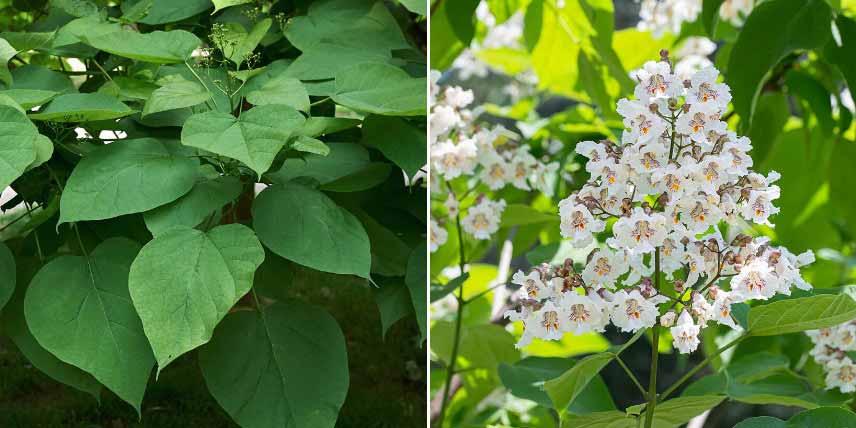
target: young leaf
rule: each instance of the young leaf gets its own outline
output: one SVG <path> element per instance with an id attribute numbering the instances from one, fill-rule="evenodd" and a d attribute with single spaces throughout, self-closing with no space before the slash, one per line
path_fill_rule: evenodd
<path id="1" fill-rule="evenodd" d="M 138 244 L 125 238 L 113 238 L 101 243 L 89 256 L 61 256 L 46 264 L 34 277 L 25 297 L 24 307 L 27 323 L 38 343 L 61 360 L 78 367 L 91 374 L 100 382 L 140 412 L 140 406 L 154 362 L 140 319 L 131 302 L 128 290 L 128 273 L 132 262 L 140 249 Z"/>
<path id="2" fill-rule="evenodd" d="M 246 428 L 276 428 L 290 426 L 333 428 L 347 393 L 349 382 L 348 364 L 344 336 L 335 320 L 322 310 L 299 302 L 289 301 L 271 305 L 260 312 L 241 311 L 230 314 L 218 327 L 210 343 L 201 349 L 199 356 L 200 364 L 208 389 L 221 406 L 237 423 Z"/>
<path id="3" fill-rule="evenodd" d="M 251 0 L 212 0 L 215 8 L 211 14 L 214 14 L 223 9 L 234 6 L 250 3 L 253 1 Z"/>
<path id="4" fill-rule="evenodd" d="M 425 132 L 412 125 L 402 118 L 372 115 L 365 119 L 362 129 L 362 144 L 378 148 L 385 156 L 394 162 L 409 176 L 413 177 L 419 169 L 426 165 L 426 154 L 427 144 Z"/>
<path id="5" fill-rule="evenodd" d="M 241 24 L 235 23 L 226 24 L 226 34 L 223 36 L 226 42 L 220 46 L 226 58 L 230 59 L 234 63 L 238 65 L 242 64 L 250 54 L 251 54 L 267 33 L 272 23 L 271 18 L 266 18 L 257 22 L 248 33 Z"/>
<path id="6" fill-rule="evenodd" d="M 262 242 L 276 254 L 302 265 L 321 271 L 342 274 L 352 274 L 365 278 L 369 278 L 371 259 L 369 239 L 360 222 L 350 213 L 337 205 L 322 192 L 294 183 L 270 186 L 259 194 L 253 205 L 254 226 Z M 290 213 L 285 220 L 280 213 Z"/>
<path id="7" fill-rule="evenodd" d="M 208 112 L 192 115 L 186 122 L 182 131 L 181 141 L 183 145 L 199 148 L 241 161 L 260 175 L 265 173 L 270 167 L 275 157 L 293 135 L 301 129 L 304 119 L 300 113 L 291 107 L 283 105 L 267 105 L 254 107 L 237 118 L 228 113 Z"/>
<path id="8" fill-rule="evenodd" d="M 336 91 L 331 98 L 337 103 L 357 111 L 385 115 L 413 116 L 425 114 L 426 108 L 426 78 L 413 78 L 400 68 L 391 65 L 380 63 L 361 63 L 343 70 L 336 74 Z"/>
<path id="9" fill-rule="evenodd" d="M 81 39 L 87 44 L 97 49 L 119 56 L 134 59 L 145 62 L 164 64 L 181 63 L 190 58 L 191 54 L 202 42 L 193 34 L 183 30 L 161 31 L 155 31 L 148 33 L 142 33 L 126 30 L 121 30 L 93 36 L 81 35 Z"/>
<path id="10" fill-rule="evenodd" d="M 60 224 L 70 222 L 106 219 L 128 214 L 147 211 L 173 201 L 190 191 L 194 184 L 197 175 L 196 170 L 198 162 L 193 159 L 175 154 L 176 146 L 151 138 L 131 140 L 121 140 L 99 148 L 87 156 L 74 168 L 62 194 Z"/>
<path id="11" fill-rule="evenodd" d="M 39 120 L 61 122 L 85 122 L 107 120 L 128 116 L 136 112 L 114 97 L 103 93 L 78 93 L 60 95 L 53 99 L 47 106 L 35 113 L 29 115 L 30 118 Z"/>
<path id="12" fill-rule="evenodd" d="M 181 75 L 176 74 L 164 77 L 159 83 L 163 85 L 151 93 L 147 100 L 142 113 L 143 116 L 159 112 L 198 105 L 210 99 L 212 95 L 210 92 L 197 82 L 184 79 Z"/>
<path id="13" fill-rule="evenodd" d="M 19 52 L 14 48 L 4 39 L 0 37 L 0 83 L 4 83 L 7 85 L 12 85 L 13 79 L 10 71 L 8 65 L 9 60 Z"/>
<path id="14" fill-rule="evenodd" d="M 15 290 L 16 284 L 16 269 L 14 256 L 7 246 L 2 242 L 0 242 L 0 272 L 4 272 L 0 277 L 0 312 L 12 296 Z"/>
<path id="15" fill-rule="evenodd" d="M 748 334 L 758 336 L 765 336 L 778 335 L 828 327 L 856 318 L 856 301 L 846 294 L 833 295 L 829 294 L 808 297 L 788 299 L 750 308 L 748 319 Z"/>
<path id="16" fill-rule="evenodd" d="M 406 285 L 397 278 L 385 281 L 379 280 L 379 287 L 374 290 L 375 299 L 379 310 L 382 330 L 382 336 L 385 336 L 390 327 L 398 321 L 413 312 L 413 306 L 411 302 L 410 294 Z"/>
<path id="17" fill-rule="evenodd" d="M 207 232 L 186 228 L 173 228 L 161 234 L 144 246 L 130 268 L 129 281 L 130 296 L 139 313 L 146 336 L 151 344 L 160 371 L 179 356 L 209 341 L 216 326 L 240 298 L 251 289 L 255 271 L 264 260 L 264 250 L 252 230 L 240 224 L 230 224 L 217 227 Z"/>
<path id="18" fill-rule="evenodd" d="M 157 236 L 174 227 L 194 227 L 200 224 L 211 214 L 239 196 L 243 187 L 237 177 L 223 176 L 214 179 L 197 182 L 187 194 L 172 202 L 145 213 L 144 218 L 146 226 L 153 235 Z"/>

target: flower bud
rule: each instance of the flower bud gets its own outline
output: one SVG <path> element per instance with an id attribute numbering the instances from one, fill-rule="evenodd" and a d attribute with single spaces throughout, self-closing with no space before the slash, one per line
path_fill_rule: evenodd
<path id="1" fill-rule="evenodd" d="M 683 280 L 678 279 L 674 281 L 674 288 L 675 290 L 679 295 L 683 293 L 685 289 L 685 281 Z"/>
<path id="2" fill-rule="evenodd" d="M 668 311 L 660 317 L 660 325 L 664 327 L 670 327 L 674 325 L 677 316 L 675 312 L 673 311 Z"/>
<path id="3" fill-rule="evenodd" d="M 690 79 L 685 79 L 683 82 L 684 87 L 689 89 L 690 88 L 692 87 L 692 83 Z"/>
<path id="4" fill-rule="evenodd" d="M 683 113 L 688 113 L 690 109 L 691 105 L 687 103 L 686 103 L 684 104 L 683 104 L 681 108 L 682 108 Z"/>
<path id="5" fill-rule="evenodd" d="M 655 114 L 659 112 L 659 106 L 655 103 L 651 103 L 649 106 L 649 110 L 653 113 L 655 113 Z"/>
<path id="6" fill-rule="evenodd" d="M 614 298 L 614 296 L 610 291 L 605 288 L 600 288 L 602 289 L 597 290 L 598 295 L 606 301 L 608 302 L 612 302 Z"/>

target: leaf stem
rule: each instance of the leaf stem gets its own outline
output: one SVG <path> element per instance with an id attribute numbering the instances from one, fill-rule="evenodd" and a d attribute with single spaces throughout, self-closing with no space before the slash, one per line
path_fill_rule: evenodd
<path id="1" fill-rule="evenodd" d="M 208 87 L 207 85 L 196 72 L 190 64 L 186 61 L 184 63 L 194 76 L 206 90 L 210 95 L 211 93 L 211 100 L 216 108 L 219 108 L 218 107 L 215 96 L 214 95 Z"/>
<path id="2" fill-rule="evenodd" d="M 648 400 L 648 394 L 643 386 L 636 376 L 632 372 L 629 368 L 623 361 L 617 353 L 615 357 L 616 362 L 624 369 L 628 376 L 638 389 L 642 393 L 643 399 Z"/>
<path id="3" fill-rule="evenodd" d="M 325 102 L 331 99 L 332 98 L 328 96 L 320 100 L 310 103 L 310 106 L 314 106 Z"/>

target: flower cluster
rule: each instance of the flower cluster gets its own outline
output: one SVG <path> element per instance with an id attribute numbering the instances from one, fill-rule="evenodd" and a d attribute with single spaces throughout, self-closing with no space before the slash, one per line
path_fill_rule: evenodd
<path id="1" fill-rule="evenodd" d="M 703 0 L 642 0 L 639 14 L 640 20 L 637 26 L 641 31 L 650 30 L 655 37 L 661 37 L 666 31 L 676 35 L 680 33 L 682 24 L 696 21 L 701 13 Z M 720 7 L 719 12 L 720 18 L 736 26 L 741 26 L 745 18 L 752 10 L 757 0 L 725 0 Z"/>
<path id="2" fill-rule="evenodd" d="M 806 332 L 814 344 L 811 354 L 818 363 L 822 365 L 826 374 L 826 380 L 827 389 L 837 388 L 844 393 L 856 392 L 856 365 L 847 353 L 856 350 L 856 319 L 833 327 L 810 331 Z"/>
<path id="3" fill-rule="evenodd" d="M 509 186 L 529 191 L 534 189 L 551 195 L 553 187 L 547 178 L 554 176 L 559 166 L 558 162 L 546 163 L 533 156 L 526 145 L 519 145 L 513 140 L 514 134 L 500 126 L 492 128 L 481 128 L 473 125 L 473 113 L 466 108 L 473 102 L 473 92 L 456 86 L 441 88 L 437 83 L 440 74 L 435 71 L 432 75 L 431 97 L 432 109 L 430 118 L 431 166 L 432 192 L 443 193 L 445 183 L 460 178 L 466 179 L 468 188 L 475 189 L 482 183 L 487 190 L 497 191 Z M 501 216 L 506 204 L 503 200 L 493 201 L 481 194 L 467 210 L 461 222 L 463 230 L 474 238 L 485 240 L 498 230 Z M 447 235 L 440 222 L 432 219 L 431 247 L 434 251 L 445 243 Z M 457 217 L 459 210 L 459 200 L 463 199 L 449 189 L 445 205 L 448 217 Z"/>
<path id="4" fill-rule="evenodd" d="M 561 234 L 577 247 L 591 246 L 595 234 L 611 229 L 611 236 L 591 253 L 580 270 L 569 259 L 560 267 L 541 266 L 528 275 L 518 272 L 511 281 L 523 287 L 522 309 L 506 314 L 511 319 L 524 321 L 524 334 L 518 346 L 525 346 L 532 338 L 557 339 L 569 332 L 602 331 L 610 321 L 623 331 L 632 332 L 659 324 L 671 328 L 675 346 L 683 353 L 694 351 L 699 344 L 698 332 L 713 322 L 740 329 L 732 314 L 732 305 L 752 299 L 766 300 L 778 293 L 789 295 L 791 287 L 810 289 L 799 273 L 801 267 L 815 260 L 811 251 L 797 256 L 782 248 L 771 246 L 767 237 L 753 238 L 730 226 L 728 239 L 720 231 L 721 224 L 738 225 L 745 221 L 770 225 L 769 217 L 779 211 L 772 203 L 779 197 L 780 189 L 774 183 L 779 175 L 772 171 L 766 176 L 752 171 L 751 142 L 729 130 L 721 119 L 731 98 L 728 86 L 717 81 L 719 71 L 707 67 L 683 82 L 673 74 L 665 50 L 660 62 L 649 62 L 636 72 L 635 100 L 622 99 L 617 104 L 626 128 L 619 143 L 607 140 L 579 142 L 575 150 L 589 159 L 585 167 L 591 178 L 581 189 L 559 203 Z M 658 270 L 674 285 L 674 292 L 658 289 L 654 274 Z"/>

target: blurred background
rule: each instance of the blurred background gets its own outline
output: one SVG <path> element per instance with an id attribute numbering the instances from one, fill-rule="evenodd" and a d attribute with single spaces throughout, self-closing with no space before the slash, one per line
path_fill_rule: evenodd
<path id="1" fill-rule="evenodd" d="M 752 139 L 754 170 L 765 174 L 773 170 L 781 172 L 781 213 L 773 218 L 774 228 L 745 225 L 749 234 L 766 235 L 795 253 L 813 249 L 818 261 L 801 272 L 820 294 L 856 283 L 856 192 L 853 102 L 847 83 L 854 83 L 851 60 L 841 60 L 842 49 L 852 57 L 854 1 L 691 1 L 576 0 L 480 1 L 474 7 L 470 40 L 465 19 L 452 18 L 461 6 L 432 0 L 431 67 L 442 72 L 439 84 L 473 90 L 476 99 L 470 107 L 478 124 L 500 124 L 517 134 L 521 144 L 528 144 L 543 161 L 559 161 L 562 167 L 551 179 L 556 189 L 553 198 L 508 187 L 491 195 L 517 207 L 510 216 L 507 210 L 496 239 L 466 243 L 470 276 L 464 284 L 465 296 L 477 299 L 464 308 L 462 353 L 473 369 L 458 376 L 452 384 L 451 426 L 556 426 L 556 415 L 545 393 L 532 385 L 563 373 L 575 359 L 627 341 L 629 337 L 610 326 L 604 334 L 566 335 L 562 341 L 534 343 L 517 352 L 513 346 L 520 334 L 520 325 L 507 325 L 501 314 L 511 307 L 512 288 L 503 286 L 513 273 L 544 262 L 559 264 L 567 257 L 582 262 L 593 247 L 575 251 L 560 240 L 557 204 L 589 179 L 583 168 L 586 159 L 573 153 L 574 145 L 583 140 L 620 139 L 622 125 L 614 110 L 617 99 L 632 96 L 632 80 L 628 91 L 628 73 L 668 49 L 679 75 L 715 64 L 727 81 L 759 88 L 749 125 L 743 103 L 724 116 L 730 128 Z M 722 379 L 714 374 L 736 354 L 750 356 L 742 367 L 767 379 L 733 385 L 732 398 L 689 425 L 693 428 L 730 427 L 749 416 L 770 415 L 783 418 L 821 403 L 840 405 L 853 397 L 823 390 L 823 372 L 808 354 L 812 344 L 803 333 L 747 340 L 700 373 L 691 387 L 701 392 Z M 643 401 L 619 365 L 611 363 L 587 391 L 591 402 L 571 404 L 581 413 L 631 406 Z M 456 305 L 452 296 L 432 298 L 432 414 L 438 410 Z M 728 329 L 707 328 L 701 352 L 682 356 L 671 351 L 671 337 L 661 338 L 658 383 L 663 391 L 730 336 Z M 457 244 L 450 229 L 448 242 L 432 255 L 431 275 L 437 285 L 460 275 Z M 637 341 L 622 357 L 644 383 L 648 381 L 651 339 Z M 445 218 L 444 202 L 435 198 L 431 216 Z M 783 49 L 784 44 L 796 41 L 801 49 Z M 752 359 L 769 362 L 769 368 L 751 364 Z M 758 62 L 769 62 L 758 76 Z M 480 345 L 466 343 L 479 335 Z"/>

